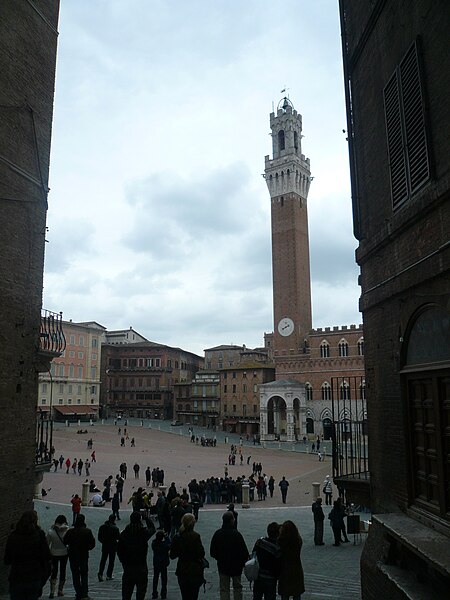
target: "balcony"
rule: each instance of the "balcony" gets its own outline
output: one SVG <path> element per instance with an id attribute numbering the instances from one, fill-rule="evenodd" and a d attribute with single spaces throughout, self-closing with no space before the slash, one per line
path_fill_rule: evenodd
<path id="1" fill-rule="evenodd" d="M 49 371 L 51 361 L 55 358 L 59 357 L 65 349 L 66 345 L 66 340 L 64 334 L 62 322 L 62 313 L 55 313 L 42 308 L 41 317 L 39 341 L 38 353 L 39 359 L 39 372 Z"/>

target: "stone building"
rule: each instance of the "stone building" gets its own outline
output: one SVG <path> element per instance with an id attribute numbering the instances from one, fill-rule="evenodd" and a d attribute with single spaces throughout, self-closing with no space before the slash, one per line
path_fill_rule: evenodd
<path id="1" fill-rule="evenodd" d="M 194 379 L 190 382 L 176 383 L 174 386 L 174 418 L 185 424 L 203 426 L 215 431 L 219 425 L 220 419 L 221 402 L 220 395 L 220 372 L 207 369 L 202 369 L 196 373 Z"/>
<path id="2" fill-rule="evenodd" d="M 349 399 L 353 396 L 364 397 L 364 342 L 362 326 L 329 327 L 313 330 L 312 325 L 311 294 L 307 202 L 311 180 L 310 161 L 302 152 L 302 118 L 288 98 L 282 98 L 275 113 L 270 114 L 273 157 L 265 156 L 265 178 L 271 197 L 272 256 L 274 321 L 274 332 L 265 335 L 266 348 L 275 363 L 275 381 L 262 385 L 260 398 L 261 422 L 261 438 L 294 441 L 305 436 L 330 438 L 332 429 L 332 398 L 337 395 Z M 367 418 L 361 406 L 357 418 L 363 422 Z M 337 418 L 348 418 L 345 406 Z"/>
<path id="3" fill-rule="evenodd" d="M 340 8 L 355 238 L 359 240 L 356 259 L 361 269 L 361 307 L 364 319 L 372 525 L 361 559 L 362 597 L 367 600 L 383 597 L 391 600 L 448 598 L 450 587 L 450 165 L 449 154 L 450 126 L 450 60 L 449 43 L 450 3 L 444 0 L 408 2 L 389 0 L 375 2 L 340 0 Z"/>
<path id="4" fill-rule="evenodd" d="M 130 326 L 129 329 L 114 330 L 110 330 L 106 331 L 106 343 L 111 344 L 126 344 L 131 343 L 144 342 L 148 341 L 146 338 L 137 332 Z"/>
<path id="5" fill-rule="evenodd" d="M 89 322 L 75 323 L 71 321 L 63 321 L 63 327 L 66 343 L 65 349 L 58 358 L 54 359 L 48 372 L 40 373 L 39 380 L 38 411 L 47 413 L 53 420 L 66 420 L 71 421 L 95 419 L 102 416 L 99 412 L 101 351 L 105 338 L 106 328 L 95 322 Z"/>
<path id="6" fill-rule="evenodd" d="M 101 404 L 105 416 L 121 415 L 125 416 L 143 418 L 172 419 L 174 414 L 174 385 L 183 382 L 191 382 L 197 372 L 204 364 L 204 359 L 190 352 L 153 342 L 143 342 L 123 344 L 104 344 L 102 348 L 102 369 Z"/>
<path id="7" fill-rule="evenodd" d="M 0 33 L 0 204 L 1 224 L 0 247 L 0 304 L 1 308 L 0 381 L 2 443 L 0 453 L 2 472 L 0 487 L 3 517 L 0 523 L 0 556 L 3 556 L 6 536 L 23 511 L 32 508 L 35 484 L 36 458 L 36 400 L 38 385 L 38 373 L 58 352 L 51 349 L 45 350 L 40 346 L 40 333 L 44 256 L 49 168 L 58 27 L 59 0 L 35 0 L 31 2 L 19 2 L 15 0 L 3 0 L 1 4 Z M 6 569 L 0 569 L 0 589 L 6 586 Z"/>

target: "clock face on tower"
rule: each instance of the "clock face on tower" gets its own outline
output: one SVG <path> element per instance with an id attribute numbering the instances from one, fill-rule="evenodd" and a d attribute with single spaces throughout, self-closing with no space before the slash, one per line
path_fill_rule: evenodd
<path id="1" fill-rule="evenodd" d="M 294 330 L 294 323 L 291 318 L 287 317 L 284 317 L 279 321 L 278 326 L 278 333 L 283 336 L 286 337 L 292 334 Z"/>

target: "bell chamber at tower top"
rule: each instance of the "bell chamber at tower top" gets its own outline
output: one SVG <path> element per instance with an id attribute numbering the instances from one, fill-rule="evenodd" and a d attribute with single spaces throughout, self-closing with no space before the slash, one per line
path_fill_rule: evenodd
<path id="1" fill-rule="evenodd" d="M 301 153 L 302 123 L 302 116 L 295 110 L 291 101 L 286 96 L 278 103 L 277 114 L 270 113 L 270 125 L 271 129 L 273 158 L 265 156 L 265 178 L 272 198 L 289 193 L 296 193 L 306 200 L 311 180 L 310 167 L 310 160 Z"/>

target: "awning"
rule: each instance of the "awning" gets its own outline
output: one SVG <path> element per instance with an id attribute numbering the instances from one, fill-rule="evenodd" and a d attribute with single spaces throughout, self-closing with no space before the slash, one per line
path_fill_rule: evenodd
<path id="1" fill-rule="evenodd" d="M 50 407 L 46 405 L 43 405 L 38 407 L 38 415 L 41 412 L 48 412 L 50 411 Z"/>
<path id="2" fill-rule="evenodd" d="M 89 414 L 96 415 L 99 407 L 87 405 L 55 405 L 54 409 L 63 415 L 84 415 Z"/>

